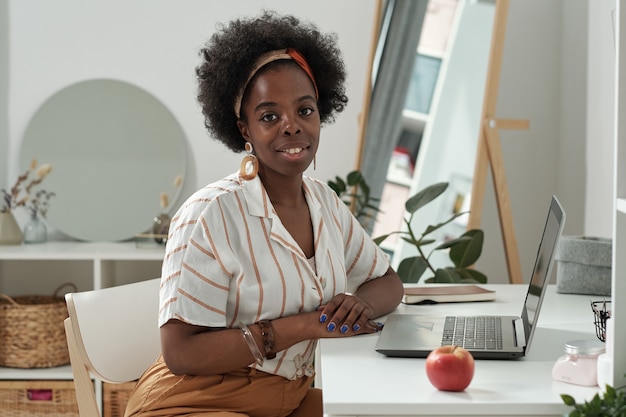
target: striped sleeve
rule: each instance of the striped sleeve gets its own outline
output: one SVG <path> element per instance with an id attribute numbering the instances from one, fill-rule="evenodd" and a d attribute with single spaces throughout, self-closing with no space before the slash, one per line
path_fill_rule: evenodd
<path id="1" fill-rule="evenodd" d="M 205 189 L 189 199 L 172 220 L 162 272 L 161 295 L 159 321 L 159 325 L 163 325 L 168 320 L 174 318 L 191 324 L 215 327 L 226 327 L 226 311 L 232 275 L 227 266 L 225 259 L 229 256 L 228 245 L 229 231 L 223 217 L 223 210 L 217 192 L 209 192 Z"/>

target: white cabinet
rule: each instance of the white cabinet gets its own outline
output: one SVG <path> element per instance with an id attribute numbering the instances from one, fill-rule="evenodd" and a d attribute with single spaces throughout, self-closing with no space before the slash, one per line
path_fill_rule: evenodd
<path id="1" fill-rule="evenodd" d="M 139 247 L 133 242 L 113 243 L 49 242 L 42 244 L 27 244 L 12 246 L 0 246 L 0 292 L 11 296 L 31 294 L 44 295 L 52 295 L 59 286 L 65 283 L 73 283 L 79 291 L 109 287 L 160 277 L 161 265 L 164 254 L 164 246 L 156 245 L 149 247 Z M 0 380 L 72 380 L 71 367 L 67 365 L 53 368 L 27 369 L 0 367 Z M 101 382 L 96 380 L 95 385 L 98 400 L 101 404 Z M 62 293 L 68 292 L 62 289 Z"/>

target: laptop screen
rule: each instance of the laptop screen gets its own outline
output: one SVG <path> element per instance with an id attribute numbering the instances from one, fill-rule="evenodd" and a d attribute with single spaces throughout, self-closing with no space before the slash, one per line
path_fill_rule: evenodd
<path id="1" fill-rule="evenodd" d="M 549 280 L 553 262 L 550 262 L 554 255 L 562 230 L 564 226 L 565 214 L 556 197 L 552 197 L 550 208 L 541 239 L 531 277 L 522 315 L 525 319 L 524 322 L 528 324 L 528 328 L 525 328 L 526 340 L 528 346 L 534 328 L 535 321 L 539 313 L 539 309 Z"/>

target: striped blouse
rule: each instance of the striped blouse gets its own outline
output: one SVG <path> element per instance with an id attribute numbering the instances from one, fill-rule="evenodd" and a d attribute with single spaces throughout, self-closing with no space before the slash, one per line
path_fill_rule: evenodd
<path id="1" fill-rule="evenodd" d="M 220 328 L 237 326 L 239 322 L 251 324 L 263 319 L 270 319 L 313 311 L 339 293 L 354 292 L 363 282 L 383 275 L 389 267 L 388 257 L 370 238 L 337 195 L 325 183 L 304 176 L 303 185 L 314 230 L 315 264 L 313 268 L 298 245 L 280 221 L 259 178 L 244 182 L 236 173 L 197 191 L 186 201 L 172 219 L 162 271 L 159 320 L 160 327 L 172 318 L 196 325 Z M 278 353 L 275 359 L 266 361 L 259 369 L 291 379 L 311 374 L 316 340 L 301 342 Z"/>

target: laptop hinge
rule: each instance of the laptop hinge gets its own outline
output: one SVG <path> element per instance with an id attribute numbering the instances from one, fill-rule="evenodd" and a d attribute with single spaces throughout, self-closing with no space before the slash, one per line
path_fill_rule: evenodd
<path id="1" fill-rule="evenodd" d="M 524 347 L 526 346 L 526 342 L 525 331 L 523 322 L 522 318 L 517 318 L 514 322 L 516 341 L 516 345 L 520 347 Z"/>

